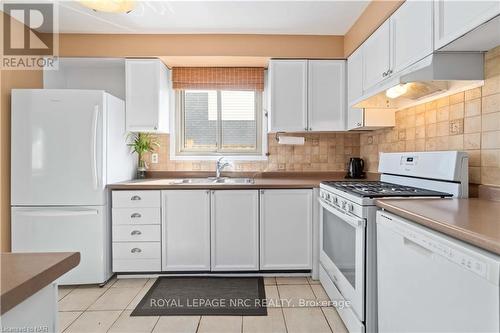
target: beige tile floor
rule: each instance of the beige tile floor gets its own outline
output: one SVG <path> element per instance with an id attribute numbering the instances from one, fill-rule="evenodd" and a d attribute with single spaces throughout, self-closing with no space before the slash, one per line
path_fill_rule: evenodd
<path id="1" fill-rule="evenodd" d="M 59 287 L 59 323 L 60 331 L 66 333 L 84 332 L 89 333 L 105 332 L 122 333 L 152 333 L 306 333 L 346 333 L 347 331 L 334 307 L 319 307 L 315 301 L 324 301 L 328 298 L 320 283 L 309 278 L 295 277 L 279 277 L 277 278 L 265 278 L 266 297 L 270 300 L 274 300 L 273 306 L 268 308 L 268 316 L 158 316 L 130 317 L 132 311 L 155 281 L 155 279 L 113 279 L 102 288 L 95 286 Z M 300 304 L 301 299 L 311 301 L 312 304 Z"/>

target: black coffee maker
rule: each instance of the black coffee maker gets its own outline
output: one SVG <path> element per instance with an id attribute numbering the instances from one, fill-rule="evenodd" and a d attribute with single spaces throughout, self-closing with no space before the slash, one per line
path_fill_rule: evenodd
<path id="1" fill-rule="evenodd" d="M 365 173 L 363 172 L 364 166 L 364 160 L 360 158 L 356 157 L 352 157 L 354 158 L 350 158 L 347 171 L 347 174 L 345 178 L 350 179 L 362 179 L 366 177 Z"/>

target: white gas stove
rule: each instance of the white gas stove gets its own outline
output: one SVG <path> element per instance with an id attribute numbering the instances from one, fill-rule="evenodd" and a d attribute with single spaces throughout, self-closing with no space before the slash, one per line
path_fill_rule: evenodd
<path id="1" fill-rule="evenodd" d="M 376 271 L 376 211 L 375 200 L 379 198 L 417 198 L 421 197 L 448 198 L 452 197 L 463 198 L 468 196 L 468 158 L 466 153 L 455 151 L 438 152 L 381 153 L 379 163 L 380 181 L 354 181 L 322 182 L 320 186 L 320 202 L 321 206 L 320 219 L 321 223 L 320 234 L 320 280 L 331 299 L 349 301 L 351 306 L 337 309 L 349 332 L 377 332 Z"/>

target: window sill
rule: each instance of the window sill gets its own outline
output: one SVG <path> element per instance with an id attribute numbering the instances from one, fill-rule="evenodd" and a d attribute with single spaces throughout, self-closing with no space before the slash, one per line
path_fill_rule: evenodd
<path id="1" fill-rule="evenodd" d="M 192 155 L 173 155 L 169 158 L 172 160 L 198 161 L 216 161 L 222 157 L 227 160 L 236 161 L 265 161 L 269 158 L 265 155 L 220 155 L 206 156 L 200 155 L 202 156 Z"/>

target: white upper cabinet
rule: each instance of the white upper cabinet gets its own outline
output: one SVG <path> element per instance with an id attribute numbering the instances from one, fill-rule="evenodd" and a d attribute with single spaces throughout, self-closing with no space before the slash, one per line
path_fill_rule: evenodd
<path id="1" fill-rule="evenodd" d="M 391 70 L 395 73 L 422 59 L 433 52 L 433 1 L 406 1 L 390 18 L 392 41 L 392 65 Z"/>
<path id="2" fill-rule="evenodd" d="M 352 130 L 361 128 L 364 124 L 364 114 L 365 110 L 361 108 L 353 108 L 349 107 L 348 109 L 347 120 L 347 130 Z"/>
<path id="3" fill-rule="evenodd" d="M 363 45 L 361 45 L 356 51 L 351 54 L 347 60 L 347 74 L 348 100 L 348 104 L 351 105 L 350 103 L 359 98 L 363 95 Z"/>
<path id="4" fill-rule="evenodd" d="M 383 80 L 390 74 L 391 62 L 390 27 L 390 23 L 388 19 L 367 39 L 363 45 L 363 51 L 365 55 L 363 63 L 363 90 L 367 90 Z"/>
<path id="5" fill-rule="evenodd" d="M 210 271 L 210 191 L 206 190 L 166 190 L 162 192 L 162 212 L 163 216 L 162 227 L 162 271 Z"/>
<path id="6" fill-rule="evenodd" d="M 153 132 L 164 133 L 168 132 L 169 106 L 169 88 L 170 72 L 162 62 L 158 59 L 127 59 L 125 68 L 126 74 L 126 120 L 127 130 L 133 132 Z"/>
<path id="7" fill-rule="evenodd" d="M 309 60 L 308 67 L 308 131 L 340 131 L 345 130 L 345 90 L 346 86 L 345 69 L 345 61 L 341 60 Z"/>
<path id="8" fill-rule="evenodd" d="M 347 86 L 348 92 L 347 123 L 346 121 L 347 130 L 357 129 L 363 127 L 364 121 L 363 122 L 364 109 L 354 108 L 351 107 L 352 103 L 363 95 L 363 44 L 356 51 L 351 54 L 347 60 Z"/>
<path id="9" fill-rule="evenodd" d="M 212 191 L 211 210 L 212 217 L 211 230 L 211 265 L 212 271 L 255 271 L 259 270 L 259 195 L 258 190 L 221 190 L 219 191 Z"/>
<path id="10" fill-rule="evenodd" d="M 270 98 L 269 132 L 283 131 L 290 132 L 316 131 L 338 131 L 345 130 L 345 60 L 271 60 L 269 68 Z"/>
<path id="11" fill-rule="evenodd" d="M 270 106 L 270 124 L 269 128 L 271 132 L 284 131 L 306 131 L 308 126 L 307 121 L 307 60 L 271 60 L 269 68 Z"/>
<path id="12" fill-rule="evenodd" d="M 500 14 L 500 1 L 496 0 L 490 1 L 462 1 L 434 0 L 434 23 L 435 27 L 434 36 L 434 48 L 437 50 L 491 19 Z M 498 30 L 496 33 L 499 34 Z"/>

